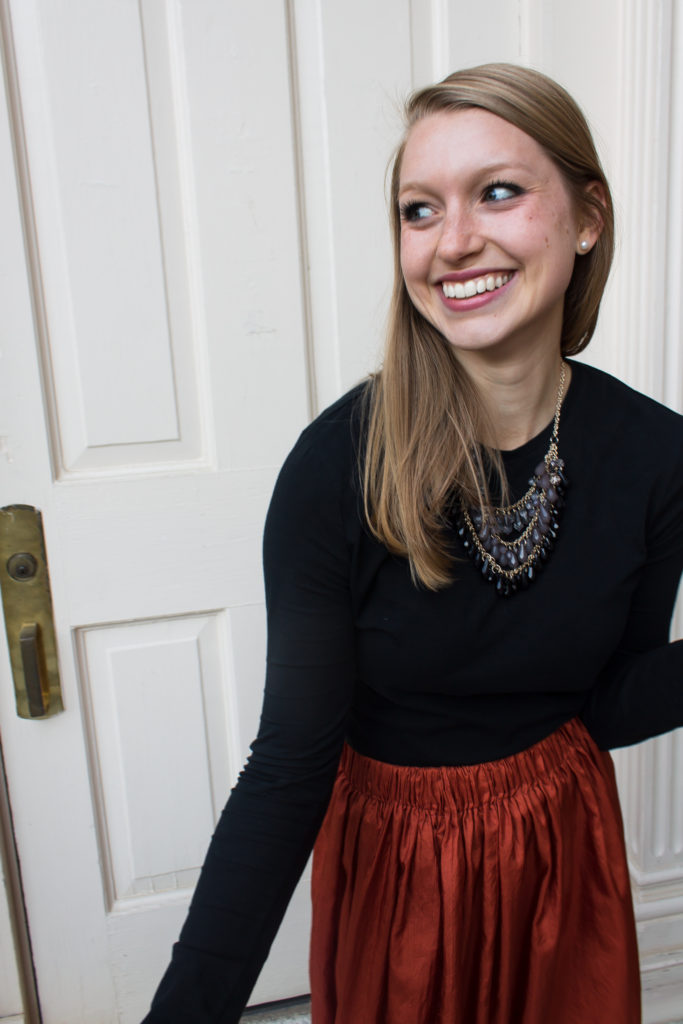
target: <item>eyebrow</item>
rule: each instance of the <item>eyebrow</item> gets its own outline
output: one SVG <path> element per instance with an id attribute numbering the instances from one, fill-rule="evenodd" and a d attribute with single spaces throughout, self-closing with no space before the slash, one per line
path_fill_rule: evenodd
<path id="1" fill-rule="evenodd" d="M 470 178 L 475 179 L 490 176 L 504 171 L 523 171 L 530 174 L 535 174 L 534 170 L 523 162 L 505 161 L 496 161 L 478 168 L 471 173 Z M 418 181 L 411 181 L 401 184 L 398 191 L 398 195 L 410 190 L 419 191 L 430 191 L 430 187 Z"/>

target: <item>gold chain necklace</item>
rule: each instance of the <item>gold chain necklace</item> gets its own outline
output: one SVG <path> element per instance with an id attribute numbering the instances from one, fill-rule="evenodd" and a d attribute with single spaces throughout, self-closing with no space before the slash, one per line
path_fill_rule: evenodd
<path id="1" fill-rule="evenodd" d="M 562 362 L 552 433 L 545 458 L 536 467 L 527 492 L 512 505 L 481 510 L 469 510 L 461 502 L 457 530 L 464 548 L 486 580 L 492 583 L 500 596 L 508 596 L 535 581 L 542 566 L 548 559 L 558 535 L 560 514 L 568 484 L 565 474 L 565 465 L 558 451 L 560 417 L 565 388 L 567 364 Z"/>

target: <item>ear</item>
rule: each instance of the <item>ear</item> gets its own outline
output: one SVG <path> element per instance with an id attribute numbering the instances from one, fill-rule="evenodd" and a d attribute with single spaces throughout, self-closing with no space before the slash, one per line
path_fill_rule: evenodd
<path id="1" fill-rule="evenodd" d="M 576 250 L 579 255 L 586 255 L 593 248 L 601 234 L 604 226 L 604 220 L 603 211 L 606 207 L 606 199 L 605 190 L 601 182 L 596 180 L 589 183 L 585 190 L 586 200 L 579 213 L 577 228 L 577 237 Z"/>

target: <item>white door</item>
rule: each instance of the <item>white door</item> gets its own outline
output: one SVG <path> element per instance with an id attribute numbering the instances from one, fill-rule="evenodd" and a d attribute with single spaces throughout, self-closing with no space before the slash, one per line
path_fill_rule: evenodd
<path id="1" fill-rule="evenodd" d="M 0 505 L 23 503 L 42 509 L 52 586 L 65 712 L 33 722 L 16 717 L 4 632 L 1 639 L 0 727 L 44 1024 L 104 1024 L 139 1021 L 166 963 L 217 815 L 242 764 L 258 720 L 265 650 L 260 555 L 262 524 L 277 468 L 309 416 L 309 405 L 285 6 L 257 0 L 245 4 L 152 0 L 8 0 L 1 5 L 7 92 L 0 103 L 0 294 L 1 300 Z M 302 889 L 254 997 L 259 1002 L 306 992 L 306 896 Z"/>

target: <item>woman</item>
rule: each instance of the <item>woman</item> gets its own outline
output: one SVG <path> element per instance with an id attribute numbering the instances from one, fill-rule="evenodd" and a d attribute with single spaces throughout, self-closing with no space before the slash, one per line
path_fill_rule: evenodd
<path id="1" fill-rule="evenodd" d="M 683 557 L 683 418 L 569 357 L 584 349 L 593 333 L 613 251 L 613 213 L 609 190 L 583 117 L 563 89 L 537 72 L 505 64 L 463 70 L 412 97 L 391 181 L 396 277 L 384 369 L 327 410 L 303 433 L 279 476 L 267 521 L 264 550 L 269 629 L 267 685 L 259 735 L 213 838 L 188 918 L 147 1022 L 237 1022 L 319 830 L 314 859 L 311 973 L 314 1024 L 634 1024 L 640 1020 L 638 959 L 620 812 L 608 747 L 629 744 L 683 724 L 683 643 L 666 643 Z"/>

